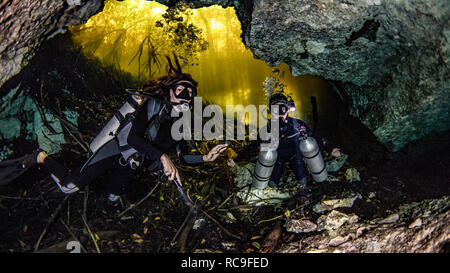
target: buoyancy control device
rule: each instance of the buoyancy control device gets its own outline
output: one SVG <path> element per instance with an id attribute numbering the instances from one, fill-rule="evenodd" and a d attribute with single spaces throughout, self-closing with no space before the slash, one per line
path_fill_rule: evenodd
<path id="1" fill-rule="evenodd" d="M 136 168 L 143 162 L 143 157 L 132 147 L 128 144 L 127 139 L 131 129 L 132 125 L 131 121 L 134 117 L 131 112 L 124 121 L 117 130 L 116 137 L 118 145 L 122 155 L 120 162 L 121 165 L 125 166 L 129 164 L 132 169 Z M 155 97 L 152 101 L 148 101 L 147 106 L 147 113 L 148 117 L 149 127 L 146 131 L 145 136 L 149 139 L 147 140 L 153 141 L 155 138 L 159 128 L 161 115 L 166 106 L 162 100 Z"/>
<path id="2" fill-rule="evenodd" d="M 300 135 L 300 140 L 299 147 L 300 151 L 311 174 L 313 178 L 316 182 L 322 182 L 328 179 L 328 174 L 326 169 L 326 165 L 324 161 L 321 153 L 320 148 L 316 140 L 312 137 L 308 136 L 306 127 L 301 126 L 299 131 Z"/>
<path id="3" fill-rule="evenodd" d="M 90 165 L 114 154 L 122 154 L 119 163 L 123 166 L 129 165 L 132 169 L 136 169 L 143 161 L 143 157 L 137 153 L 137 151 L 129 146 L 126 142 L 130 127 L 131 127 L 131 122 L 134 118 L 133 112 L 134 113 L 141 103 L 143 99 L 154 97 L 153 95 L 142 92 L 138 90 L 129 89 L 125 90 L 130 94 L 127 100 L 107 123 L 88 146 L 93 154 L 84 165 L 81 171 L 83 170 L 85 166 Z M 157 112 L 152 109 L 152 114 Z"/>

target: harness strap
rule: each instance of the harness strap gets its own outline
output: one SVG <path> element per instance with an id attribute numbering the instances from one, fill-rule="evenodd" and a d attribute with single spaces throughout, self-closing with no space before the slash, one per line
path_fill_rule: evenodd
<path id="1" fill-rule="evenodd" d="M 323 172 L 326 168 L 326 164 L 324 164 L 324 167 L 318 172 L 311 172 L 312 174 L 317 175 Z"/>
<path id="2" fill-rule="evenodd" d="M 275 164 L 275 163 L 271 165 L 267 165 L 263 164 L 258 158 L 258 162 L 263 166 L 269 168 L 274 166 Z"/>
<path id="3" fill-rule="evenodd" d="M 121 151 L 125 151 L 131 149 L 132 147 L 128 144 L 126 144 L 122 146 L 119 146 L 119 150 Z"/>
<path id="4" fill-rule="evenodd" d="M 256 172 L 253 172 L 253 174 L 259 181 L 264 182 L 270 180 L 270 176 L 271 178 L 270 174 L 268 177 L 262 177 L 256 174 Z"/>
<path id="5" fill-rule="evenodd" d="M 127 101 L 133 109 L 137 109 L 139 106 L 139 104 L 134 100 L 132 96 L 129 96 L 127 100 Z"/>
<path id="6" fill-rule="evenodd" d="M 295 134 L 285 137 L 289 139 L 294 137 L 300 134 L 301 133 L 297 132 Z"/>
<path id="7" fill-rule="evenodd" d="M 315 157 L 320 153 L 320 149 L 318 149 L 318 150 L 314 155 L 309 157 L 303 156 L 303 157 L 307 159 L 311 159 Z"/>
<path id="8" fill-rule="evenodd" d="M 117 119 L 119 122 L 120 123 L 122 122 L 124 118 L 123 114 L 119 111 L 117 111 L 114 115 Z"/>

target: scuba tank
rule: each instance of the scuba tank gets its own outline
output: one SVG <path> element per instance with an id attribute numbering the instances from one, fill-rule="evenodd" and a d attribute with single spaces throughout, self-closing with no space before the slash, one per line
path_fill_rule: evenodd
<path id="1" fill-rule="evenodd" d="M 267 187 L 270 178 L 275 164 L 278 156 L 277 147 L 272 147 L 262 150 L 260 146 L 260 151 L 258 157 L 257 163 L 255 169 L 253 179 L 253 187 L 259 189 L 263 189 Z"/>
<path id="2" fill-rule="evenodd" d="M 328 179 L 328 174 L 326 169 L 326 165 L 320 152 L 319 146 L 317 142 L 314 138 L 307 135 L 305 126 L 300 126 L 300 139 L 299 148 L 302 154 L 306 164 L 308 168 L 312 175 L 313 179 L 317 182 L 322 182 Z"/>
<path id="3" fill-rule="evenodd" d="M 139 105 L 139 101 L 143 99 L 143 97 L 133 90 L 126 89 L 130 95 L 127 100 L 119 109 L 103 128 L 97 135 L 90 144 L 89 147 L 92 153 L 94 153 L 100 148 L 114 138 L 115 138 L 117 130 L 127 114 L 135 112 Z"/>

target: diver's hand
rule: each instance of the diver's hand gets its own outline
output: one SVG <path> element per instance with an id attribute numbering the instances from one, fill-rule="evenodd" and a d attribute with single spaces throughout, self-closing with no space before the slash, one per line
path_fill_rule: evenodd
<path id="1" fill-rule="evenodd" d="M 163 170 L 165 175 L 168 177 L 169 181 L 176 179 L 176 180 L 181 187 L 182 184 L 180 177 L 177 169 L 174 164 L 170 158 L 167 154 L 163 154 L 160 158 L 163 165 Z"/>
<path id="2" fill-rule="evenodd" d="M 211 162 L 217 159 L 218 156 L 227 149 L 228 145 L 229 144 L 219 144 L 212 148 L 208 154 L 203 156 L 203 161 L 206 162 Z"/>

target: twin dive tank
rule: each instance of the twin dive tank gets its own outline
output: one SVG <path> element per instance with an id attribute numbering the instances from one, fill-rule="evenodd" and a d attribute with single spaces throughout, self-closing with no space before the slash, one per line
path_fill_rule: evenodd
<path id="1" fill-rule="evenodd" d="M 328 179 L 328 175 L 326 168 L 326 164 L 323 159 L 319 146 L 316 140 L 306 134 L 306 128 L 302 126 L 300 130 L 300 135 L 299 148 L 305 162 L 315 182 L 322 182 Z M 269 147 L 264 149 L 260 148 L 258 158 L 253 177 L 253 187 L 257 189 L 263 189 L 267 187 L 269 181 L 278 156 L 277 147 Z"/>
<path id="2" fill-rule="evenodd" d="M 304 160 L 315 182 L 322 182 L 328 179 L 328 174 L 326 168 L 326 164 L 323 159 L 319 146 L 317 142 L 314 138 L 307 135 L 306 132 L 306 128 L 302 126 L 300 130 L 300 139 L 299 148 L 302 154 Z"/>
<path id="3" fill-rule="evenodd" d="M 259 189 L 263 189 L 267 187 L 269 181 L 278 156 L 277 147 L 268 147 L 263 149 L 261 144 L 257 162 L 253 176 L 253 187 Z"/>

